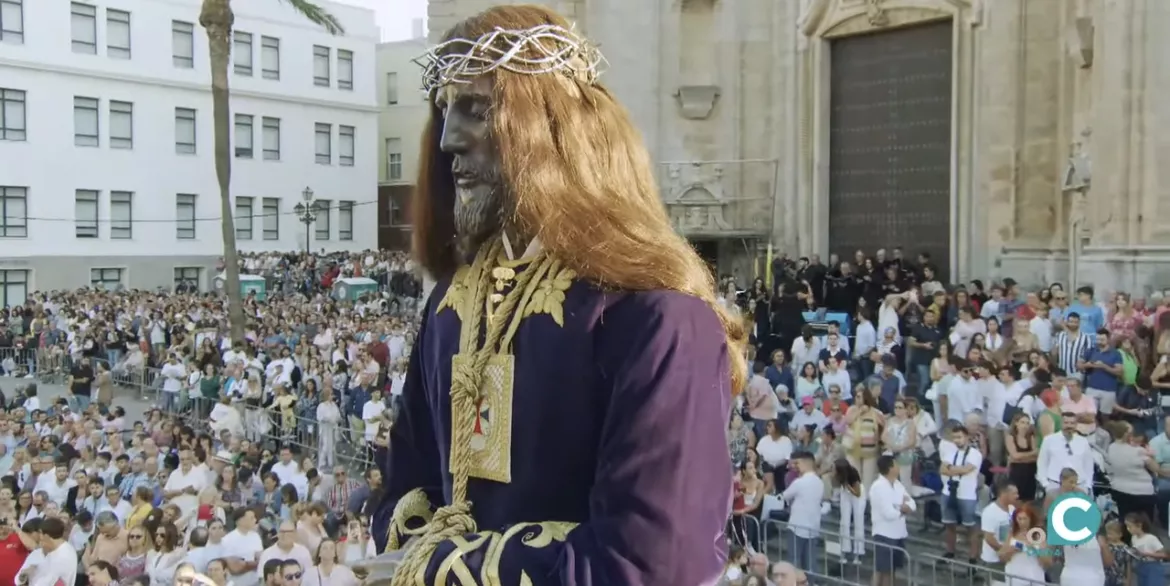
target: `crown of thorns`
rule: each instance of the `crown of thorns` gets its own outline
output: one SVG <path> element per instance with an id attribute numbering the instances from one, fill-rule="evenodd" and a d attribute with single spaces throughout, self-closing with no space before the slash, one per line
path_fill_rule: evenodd
<path id="1" fill-rule="evenodd" d="M 476 77 L 500 69 L 520 74 L 533 75 L 559 73 L 592 84 L 604 72 L 607 62 L 598 49 L 573 30 L 554 25 L 540 25 L 532 28 L 518 30 L 497 28 L 475 39 L 452 39 L 439 44 L 412 61 L 423 68 L 422 89 L 427 92 L 450 83 L 470 83 Z"/>

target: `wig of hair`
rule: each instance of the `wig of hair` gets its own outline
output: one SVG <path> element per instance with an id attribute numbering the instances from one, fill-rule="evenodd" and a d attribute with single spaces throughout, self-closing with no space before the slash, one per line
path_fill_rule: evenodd
<path id="1" fill-rule="evenodd" d="M 716 303 L 714 278 L 708 267 L 684 238 L 675 232 L 666 213 L 654 175 L 652 163 L 641 136 L 613 95 L 600 84 L 558 74 L 525 75 L 497 69 L 493 74 L 492 134 L 502 158 L 502 171 L 511 210 L 504 225 L 528 237 L 538 237 L 544 248 L 583 278 L 603 288 L 637 291 L 674 290 L 703 299 L 720 317 L 728 345 L 733 393 L 740 393 L 746 382 L 746 364 L 741 358 L 747 341 L 745 324 Z M 464 262 L 457 253 L 454 217 L 455 186 L 451 170 L 452 157 L 439 149 L 444 117 L 432 101 L 430 119 L 423 132 L 418 177 L 412 203 L 415 259 L 436 279 L 448 278 Z M 515 29 L 551 24 L 569 28 L 567 21 L 547 8 L 532 5 L 496 6 L 457 24 L 443 39 L 475 39 L 497 27 Z"/>

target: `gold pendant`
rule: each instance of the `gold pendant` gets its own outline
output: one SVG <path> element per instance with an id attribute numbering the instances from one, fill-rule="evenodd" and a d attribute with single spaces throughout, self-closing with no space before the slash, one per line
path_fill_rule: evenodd
<path id="1" fill-rule="evenodd" d="M 513 405 L 514 355 L 496 354 L 489 358 L 482 377 L 481 398 L 477 410 L 474 427 L 469 433 L 471 458 L 470 477 L 505 483 L 511 483 L 511 450 Z M 474 360 L 472 356 L 461 353 L 452 357 L 452 370 L 458 370 L 464 363 Z"/>

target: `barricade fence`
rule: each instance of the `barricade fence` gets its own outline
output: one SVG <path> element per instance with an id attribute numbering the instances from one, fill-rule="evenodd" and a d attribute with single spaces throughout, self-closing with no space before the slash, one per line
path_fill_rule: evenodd
<path id="1" fill-rule="evenodd" d="M 965 586 L 976 583 L 991 586 L 1055 586 L 1044 580 L 1010 575 L 1000 566 L 972 564 L 919 551 L 912 555 L 906 548 L 880 542 L 859 531 L 837 531 L 800 527 L 781 520 L 769 520 L 755 526 L 760 532 L 754 543 L 748 542 L 753 550 L 763 553 L 772 561 L 787 561 L 809 574 L 811 584 L 872 584 L 875 575 L 882 575 L 882 584 L 903 584 L 909 586 Z M 752 522 L 743 523 L 750 538 Z M 833 582 L 822 582 L 813 576 L 831 578 Z"/>
<path id="2" fill-rule="evenodd" d="M 202 397 L 198 388 L 189 389 L 185 383 L 179 392 L 164 391 L 161 370 L 153 367 L 129 366 L 98 357 L 89 357 L 96 372 L 99 363 L 109 370 L 116 398 L 131 393 L 138 400 L 149 403 L 153 408 L 188 425 L 197 432 L 219 432 L 226 428 L 233 434 L 275 451 L 284 446 L 291 446 L 299 456 L 312 458 L 320 471 L 324 472 L 338 465 L 345 466 L 351 474 L 361 474 L 374 465 L 373 449 L 366 434 L 366 424 L 358 414 L 346 413 L 345 393 L 337 394 L 340 420 L 334 423 L 319 421 L 314 411 L 311 415 L 280 408 L 277 404 L 247 404 L 242 401 L 233 401 L 226 404 L 238 417 L 228 415 L 212 422 L 211 415 L 218 400 Z M 72 357 L 58 348 L 35 349 L 0 347 L 0 375 L 51 385 L 67 385 L 73 365 Z M 96 399 L 98 391 L 95 387 L 92 398 Z"/>

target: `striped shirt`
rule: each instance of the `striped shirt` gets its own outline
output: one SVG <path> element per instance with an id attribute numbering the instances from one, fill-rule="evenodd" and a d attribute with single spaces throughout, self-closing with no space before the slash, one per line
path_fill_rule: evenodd
<path id="1" fill-rule="evenodd" d="M 1065 330 L 1057 334 L 1053 343 L 1051 352 L 1055 357 L 1057 366 L 1071 375 L 1077 372 L 1077 361 L 1081 359 L 1087 349 L 1093 347 L 1095 340 L 1094 336 L 1079 330 L 1074 335 Z"/>

